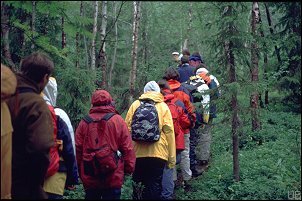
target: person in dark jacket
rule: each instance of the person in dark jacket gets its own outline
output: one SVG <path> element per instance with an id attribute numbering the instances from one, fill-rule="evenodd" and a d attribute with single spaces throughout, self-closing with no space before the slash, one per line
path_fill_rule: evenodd
<path id="1" fill-rule="evenodd" d="M 8 104 L 11 115 L 13 127 L 12 152 L 12 199 L 46 199 L 47 195 L 43 189 L 43 184 L 49 163 L 49 150 L 54 145 L 53 134 L 53 127 L 51 115 L 46 103 L 40 94 L 46 85 L 54 69 L 54 65 L 52 61 L 49 57 L 42 53 L 37 52 L 30 55 L 23 60 L 21 64 L 21 73 L 16 74 L 17 80 L 17 85 L 16 94 L 8 100 Z"/>
<path id="2" fill-rule="evenodd" d="M 184 54 L 181 58 L 181 64 L 177 69 L 180 75 L 179 78 L 178 82 L 179 81 L 181 83 L 186 82 L 190 77 L 196 75 L 194 74 L 194 70 L 195 68 L 193 66 L 189 65 L 189 56 L 185 55 Z"/>
<path id="3" fill-rule="evenodd" d="M 57 119 L 57 140 L 59 140 L 63 143 L 59 149 L 59 154 L 60 158 L 59 165 L 59 170 L 53 175 L 45 179 L 44 185 L 44 189 L 47 193 L 49 199 L 63 199 L 63 197 L 65 186 L 72 186 L 78 184 L 78 172 L 75 154 L 72 141 L 72 137 L 67 124 L 57 111 L 58 108 L 54 109 Z M 43 91 L 43 97 L 47 104 L 53 107 L 56 107 L 57 91 L 57 83 L 55 77 L 50 77 L 49 81 Z"/>
<path id="4" fill-rule="evenodd" d="M 115 199 L 120 199 L 121 193 L 121 188 L 123 184 L 125 174 L 131 174 L 134 172 L 135 162 L 135 154 L 130 134 L 126 124 L 122 117 L 118 113 L 115 108 L 111 95 L 106 90 L 97 90 L 92 94 L 92 98 L 91 100 L 92 106 L 89 112 L 89 116 L 94 120 L 99 119 L 110 113 L 116 113 L 106 122 L 109 136 L 108 140 L 112 149 L 117 150 L 121 153 L 121 157 L 118 161 L 118 167 L 111 173 L 110 173 L 103 178 L 87 175 L 84 170 L 83 153 L 83 149 L 85 141 L 85 136 L 89 134 L 87 132 L 91 124 L 86 124 L 88 123 L 82 119 L 76 130 L 76 156 L 81 179 L 83 183 L 86 194 L 84 199 L 106 199 L 110 200 Z"/>

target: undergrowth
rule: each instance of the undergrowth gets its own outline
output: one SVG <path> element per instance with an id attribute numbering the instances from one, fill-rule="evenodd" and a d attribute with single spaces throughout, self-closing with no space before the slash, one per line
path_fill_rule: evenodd
<path id="1" fill-rule="evenodd" d="M 212 132 L 212 156 L 209 169 L 202 175 L 192 180 L 192 191 L 186 192 L 182 189 L 176 189 L 176 199 L 181 200 L 288 200 L 290 192 L 301 192 L 301 114 L 293 113 L 286 110 L 280 110 L 269 108 L 261 109 L 261 130 L 253 132 L 251 130 L 250 125 L 243 125 L 242 132 L 240 136 L 240 149 L 239 153 L 240 171 L 240 181 L 236 183 L 233 179 L 232 142 L 230 126 L 221 125 L 218 123 L 214 124 Z M 82 185 L 78 185 L 76 191 L 66 191 L 64 195 L 64 199 L 80 199 L 84 198 L 84 194 Z M 132 190 L 131 177 L 126 177 L 121 196 L 122 199 L 131 199 Z M 219 117 L 214 121 L 219 123 Z"/>

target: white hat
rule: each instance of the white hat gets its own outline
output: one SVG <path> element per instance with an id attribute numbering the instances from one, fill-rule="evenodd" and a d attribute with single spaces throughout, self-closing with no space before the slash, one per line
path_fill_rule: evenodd
<path id="1" fill-rule="evenodd" d="M 151 91 L 160 92 L 160 88 L 158 84 L 154 81 L 151 81 L 147 83 L 144 88 L 144 93 L 148 91 Z"/>
<path id="2" fill-rule="evenodd" d="M 208 73 L 209 71 L 205 68 L 200 68 L 196 71 L 196 75 L 197 75 L 203 72 Z"/>
<path id="3" fill-rule="evenodd" d="M 172 55 L 179 55 L 179 52 L 173 52 Z"/>

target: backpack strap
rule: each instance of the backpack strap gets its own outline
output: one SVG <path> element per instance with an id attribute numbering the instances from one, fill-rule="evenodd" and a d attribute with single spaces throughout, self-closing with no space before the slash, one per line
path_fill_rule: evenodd
<path id="1" fill-rule="evenodd" d="M 88 124 L 93 122 L 97 122 L 103 120 L 108 121 L 111 117 L 115 115 L 117 113 L 108 113 L 105 115 L 100 119 L 95 119 L 97 120 L 92 119 L 89 115 L 87 115 L 82 119 Z"/>
<path id="2" fill-rule="evenodd" d="M 17 89 L 18 93 L 24 93 L 31 92 L 35 93 L 35 92 L 32 88 L 26 87 L 20 87 Z"/>

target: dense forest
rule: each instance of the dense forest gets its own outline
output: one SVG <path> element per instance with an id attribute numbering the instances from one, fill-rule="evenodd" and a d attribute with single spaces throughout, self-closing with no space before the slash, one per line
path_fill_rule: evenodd
<path id="1" fill-rule="evenodd" d="M 81 118 L 89 112 L 91 94 L 97 88 L 107 89 L 114 98 L 117 109 L 124 117 L 130 104 L 142 93 L 144 84 L 151 80 L 159 81 L 167 67 L 175 65 L 172 59 L 172 52 L 188 48 L 191 53 L 198 51 L 201 55 L 210 72 L 218 78 L 222 95 L 217 101 L 218 111 L 218 118 L 214 120 L 212 161 L 209 170 L 193 182 L 194 191 L 190 192 L 176 191 L 178 199 L 301 199 L 301 35 L 301 2 L 206 2 L 114 1 L 1 1 L 1 62 L 18 72 L 23 58 L 35 51 L 46 52 L 53 60 L 55 64 L 54 76 L 58 83 L 58 105 L 68 113 L 75 130 Z M 121 198 L 127 199 L 131 198 L 130 178 L 126 178 Z M 67 192 L 65 198 L 83 198 L 83 190 L 80 184 L 75 191 Z"/>

